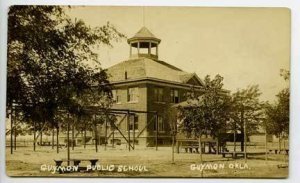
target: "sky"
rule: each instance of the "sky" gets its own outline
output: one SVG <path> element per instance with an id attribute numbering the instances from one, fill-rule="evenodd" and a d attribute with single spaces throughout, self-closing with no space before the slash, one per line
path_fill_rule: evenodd
<path id="1" fill-rule="evenodd" d="M 290 70 L 290 13 L 288 9 L 284 8 L 215 8 L 193 7 L 121 7 L 79 6 L 66 10 L 67 14 L 72 18 L 82 19 L 88 25 L 92 27 L 101 26 L 109 22 L 116 27 L 118 31 L 124 34 L 129 38 L 133 36 L 141 27 L 146 26 L 154 35 L 162 40 L 159 46 L 159 59 L 164 61 L 188 72 L 195 72 L 201 79 L 207 75 L 214 76 L 218 74 L 224 77 L 224 88 L 234 92 L 238 89 L 243 89 L 250 85 L 258 84 L 262 94 L 260 98 L 264 101 L 274 101 L 278 92 L 290 84 L 280 76 L 280 69 Z M 113 47 L 100 46 L 97 52 L 103 68 L 109 67 L 129 58 L 129 47 L 125 38 L 123 41 L 113 43 Z"/>

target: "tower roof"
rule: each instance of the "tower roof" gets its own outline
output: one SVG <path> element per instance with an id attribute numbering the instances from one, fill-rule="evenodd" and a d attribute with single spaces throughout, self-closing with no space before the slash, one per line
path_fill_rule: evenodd
<path id="1" fill-rule="evenodd" d="M 133 37 L 128 39 L 128 43 L 133 41 L 144 40 L 152 40 L 158 42 L 159 44 L 161 40 L 156 37 L 155 36 L 155 35 L 150 32 L 149 29 L 145 28 L 147 27 L 142 27 Z"/>

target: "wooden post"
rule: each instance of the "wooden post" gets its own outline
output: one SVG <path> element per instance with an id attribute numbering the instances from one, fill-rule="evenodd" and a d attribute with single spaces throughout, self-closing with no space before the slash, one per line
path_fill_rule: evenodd
<path id="1" fill-rule="evenodd" d="M 68 113 L 67 126 L 67 164 L 69 167 L 70 163 L 70 148 L 69 135 L 70 121 L 69 123 L 70 119 L 70 115 Z"/>
<path id="2" fill-rule="evenodd" d="M 148 53 L 150 56 L 151 54 L 151 42 L 149 42 Z"/>
<path id="3" fill-rule="evenodd" d="M 158 149 L 158 129 L 159 131 L 158 124 L 158 115 L 156 112 L 156 152 Z"/>
<path id="4" fill-rule="evenodd" d="M 131 148 L 130 147 L 131 143 L 130 145 L 130 114 L 128 109 L 127 114 L 127 121 L 128 135 L 128 150 L 130 151 Z"/>
<path id="5" fill-rule="evenodd" d="M 135 148 L 135 115 L 133 115 L 134 117 L 132 122 L 133 124 L 133 151 Z"/>
<path id="6" fill-rule="evenodd" d="M 107 136 L 107 129 L 108 125 L 107 127 L 108 116 L 106 114 L 105 125 L 105 151 L 107 147 L 107 139 L 108 141 Z"/>
<path id="7" fill-rule="evenodd" d="M 131 58 L 132 55 L 132 44 L 130 42 L 130 53 L 129 54 Z"/>

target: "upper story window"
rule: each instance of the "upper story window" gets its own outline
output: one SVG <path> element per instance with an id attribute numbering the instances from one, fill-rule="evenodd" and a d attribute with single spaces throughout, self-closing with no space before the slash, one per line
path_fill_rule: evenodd
<path id="1" fill-rule="evenodd" d="M 113 100 L 115 103 L 120 103 L 120 91 L 118 90 L 112 90 Z"/>
<path id="2" fill-rule="evenodd" d="M 174 103 L 179 103 L 179 93 L 177 89 L 171 89 L 171 102 Z"/>
<path id="3" fill-rule="evenodd" d="M 164 101 L 163 98 L 163 88 L 154 88 L 154 101 L 159 102 L 163 102 Z"/>
<path id="4" fill-rule="evenodd" d="M 130 102 L 138 102 L 138 87 L 131 87 L 133 88 L 128 88 L 127 97 L 127 101 Z"/>

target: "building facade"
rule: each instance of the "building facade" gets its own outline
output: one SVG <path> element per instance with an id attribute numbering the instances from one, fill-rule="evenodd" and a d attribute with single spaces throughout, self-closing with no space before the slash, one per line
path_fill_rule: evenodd
<path id="1" fill-rule="evenodd" d="M 159 59 L 159 45 L 161 40 L 154 36 L 146 27 L 142 27 L 132 38 L 128 39 L 129 49 L 129 59 L 112 66 L 107 69 L 109 80 L 113 87 L 113 92 L 114 102 L 113 109 L 120 109 L 134 111 L 140 111 L 133 114 L 127 119 L 120 115 L 117 118 L 116 125 L 120 131 L 114 130 L 113 134 L 115 141 L 126 144 L 125 137 L 130 136 L 131 138 L 130 142 L 136 145 L 147 146 L 154 146 L 155 142 L 159 145 L 168 145 L 171 141 L 170 133 L 171 129 L 168 119 L 167 109 L 172 105 L 186 100 L 187 94 L 193 87 L 193 91 L 201 91 L 203 83 L 199 77 L 194 73 L 188 73 L 166 62 Z M 111 137 L 113 132 L 108 131 L 108 143 L 112 143 Z M 157 122 L 156 116 L 153 112 L 157 112 Z"/>

